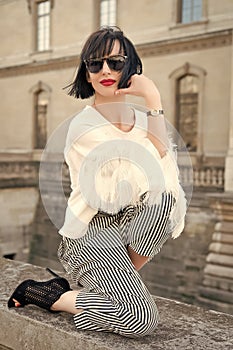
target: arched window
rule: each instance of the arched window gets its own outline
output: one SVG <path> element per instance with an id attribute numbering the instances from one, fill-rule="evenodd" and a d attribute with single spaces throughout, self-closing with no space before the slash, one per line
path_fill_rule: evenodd
<path id="1" fill-rule="evenodd" d="M 198 104 L 199 84 L 198 77 L 194 75 L 188 74 L 177 80 L 177 87 L 176 104 L 177 108 L 176 119 L 176 127 L 179 133 L 182 137 L 185 143 L 188 150 L 196 152 L 198 143 L 197 141 L 198 135 Z"/>
<path id="2" fill-rule="evenodd" d="M 204 88 L 204 82 L 206 71 L 200 67 L 187 63 L 186 63 L 172 72 L 169 77 L 171 80 L 171 92 L 173 99 L 171 106 L 171 111 L 173 118 L 173 123 L 182 137 L 187 147 L 191 152 L 195 152 L 199 154 L 203 154 L 203 112 L 204 108 L 203 104 Z"/>
<path id="3" fill-rule="evenodd" d="M 42 149 L 45 147 L 47 140 L 47 119 L 49 100 L 51 89 L 45 84 L 41 82 L 39 82 L 30 90 L 33 94 L 33 119 L 34 117 L 33 148 L 36 149 Z"/>

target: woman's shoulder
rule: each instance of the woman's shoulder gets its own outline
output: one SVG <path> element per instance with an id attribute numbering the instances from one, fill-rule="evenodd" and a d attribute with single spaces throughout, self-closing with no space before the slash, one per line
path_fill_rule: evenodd
<path id="1" fill-rule="evenodd" d="M 90 106 L 86 106 L 71 119 L 68 130 L 67 139 L 71 142 L 85 132 L 97 127 L 99 122 L 92 107 Z"/>
<path id="2" fill-rule="evenodd" d="M 83 109 L 74 115 L 71 121 L 70 126 L 86 124 L 93 124 L 94 122 L 94 117 L 93 119 L 94 112 L 92 107 L 88 105 L 86 105 Z"/>

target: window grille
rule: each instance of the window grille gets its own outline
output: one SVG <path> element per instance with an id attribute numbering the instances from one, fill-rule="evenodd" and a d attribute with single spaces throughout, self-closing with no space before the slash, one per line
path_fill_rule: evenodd
<path id="1" fill-rule="evenodd" d="M 180 22 L 183 23 L 189 23 L 193 22 L 200 21 L 202 17 L 202 0 L 181 0 L 180 9 Z"/>

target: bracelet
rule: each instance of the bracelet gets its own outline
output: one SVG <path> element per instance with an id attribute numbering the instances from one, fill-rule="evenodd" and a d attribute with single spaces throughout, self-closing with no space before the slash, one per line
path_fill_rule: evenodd
<path id="1" fill-rule="evenodd" d="M 164 111 L 162 109 L 160 110 L 153 109 L 147 112 L 147 116 L 158 117 L 156 116 L 164 115 Z"/>

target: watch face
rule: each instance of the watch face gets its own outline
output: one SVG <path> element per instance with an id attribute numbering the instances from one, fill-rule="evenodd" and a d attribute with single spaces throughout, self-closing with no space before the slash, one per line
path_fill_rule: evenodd
<path id="1" fill-rule="evenodd" d="M 150 116 L 157 116 L 158 114 L 159 113 L 155 110 L 152 110 L 148 112 L 147 115 Z"/>

